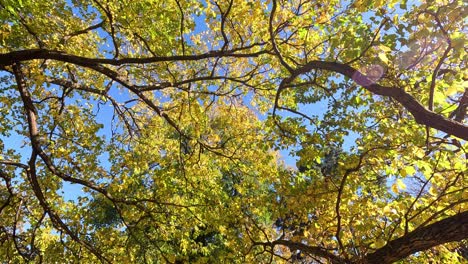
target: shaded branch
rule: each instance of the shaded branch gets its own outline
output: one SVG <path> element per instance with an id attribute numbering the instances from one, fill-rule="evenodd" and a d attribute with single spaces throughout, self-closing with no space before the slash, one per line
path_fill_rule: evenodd
<path id="1" fill-rule="evenodd" d="M 374 263 L 379 264 L 392 263 L 417 252 L 426 250 L 439 245 L 450 242 L 459 241 L 468 238 L 468 211 L 466 211 L 439 221 L 427 226 L 419 228 L 402 237 L 391 241 L 385 246 L 366 256 L 365 263 L 371 264 Z"/>
<path id="2" fill-rule="evenodd" d="M 84 29 L 75 31 L 63 37 L 61 41 L 59 42 L 63 43 L 67 40 L 68 40 L 76 36 L 83 35 L 81 34 L 86 34 L 93 30 L 100 28 L 105 24 L 105 20 L 102 20 L 102 21 L 94 25 L 92 25 Z"/>
<path id="3" fill-rule="evenodd" d="M 276 0 L 272 0 L 272 8 L 271 13 L 269 19 L 269 33 L 273 49 L 278 58 L 280 62 L 289 72 L 293 72 L 293 70 L 291 66 L 285 61 L 278 48 L 275 40 L 275 36 L 273 28 L 273 23 L 275 12 L 277 7 L 277 3 Z"/>
<path id="4" fill-rule="evenodd" d="M 266 50 L 262 50 L 255 52 L 240 53 L 243 51 L 248 50 L 258 45 L 262 46 L 264 44 L 253 44 L 245 47 L 222 51 L 223 50 L 215 50 L 200 54 L 190 55 L 158 56 L 142 58 L 124 58 L 120 59 L 100 58 L 91 58 L 69 54 L 65 52 L 45 49 L 32 49 L 16 51 L 0 54 L 0 66 L 4 66 L 11 65 L 16 62 L 26 61 L 40 59 L 48 59 L 71 63 L 85 67 L 95 66 L 101 64 L 113 65 L 117 66 L 127 64 L 139 64 L 163 62 L 176 61 L 193 61 L 211 58 L 224 57 L 256 57 L 269 52 Z"/>

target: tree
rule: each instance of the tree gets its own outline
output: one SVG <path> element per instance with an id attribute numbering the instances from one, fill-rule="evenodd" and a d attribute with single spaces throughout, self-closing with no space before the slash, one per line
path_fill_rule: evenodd
<path id="1" fill-rule="evenodd" d="M 431 1 L 416 3 L 359 0 L 349 4 L 342 1 L 269 0 L 265 1 L 118 1 L 86 0 L 58 1 L 0 0 L 0 56 L 1 81 L 0 98 L 0 257 L 8 262 L 199 263 L 225 262 L 230 263 L 382 263 L 463 262 L 468 237 L 467 154 L 468 126 L 465 118 L 468 104 L 465 7 L 461 1 Z M 282 158 L 287 155 L 296 160 L 297 168 Z M 68 194 L 71 189 L 81 191 L 80 195 Z"/>

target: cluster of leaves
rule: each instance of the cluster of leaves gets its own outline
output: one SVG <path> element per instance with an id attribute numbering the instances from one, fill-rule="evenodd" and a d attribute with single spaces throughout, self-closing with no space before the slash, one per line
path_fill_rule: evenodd
<path id="1" fill-rule="evenodd" d="M 0 258 L 10 262 L 125 263 L 358 263 L 425 262 L 456 263 L 465 260 L 468 231 L 467 190 L 468 128 L 466 115 L 468 104 L 465 13 L 467 8 L 458 0 L 414 3 L 359 0 L 349 4 L 335 0 L 326 2 L 301 0 L 197 1 L 126 1 L 76 0 L 66 1 L 0 0 Z"/>

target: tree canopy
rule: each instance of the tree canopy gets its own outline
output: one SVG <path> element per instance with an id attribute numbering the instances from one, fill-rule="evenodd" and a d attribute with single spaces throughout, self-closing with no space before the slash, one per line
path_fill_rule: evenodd
<path id="1" fill-rule="evenodd" d="M 468 156 L 468 95 L 466 7 L 460 0 L 418 1 L 375 1 L 241 0 L 147 0 L 143 1 L 123 0 L 0 0 L 0 258 L 6 263 L 432 263 L 462 263 L 468 256 L 467 164 Z"/>

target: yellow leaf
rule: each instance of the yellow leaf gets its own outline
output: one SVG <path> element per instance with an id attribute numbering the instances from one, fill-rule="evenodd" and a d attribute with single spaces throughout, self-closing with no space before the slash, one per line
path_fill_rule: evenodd
<path id="1" fill-rule="evenodd" d="M 388 64 L 389 59 L 387 57 L 385 53 L 380 52 L 378 55 L 379 59 L 386 64 Z"/>
<path id="2" fill-rule="evenodd" d="M 377 240 L 374 244 L 374 245 L 376 248 L 380 248 L 384 246 L 386 243 L 384 240 L 378 239 L 380 240 Z"/>
<path id="3" fill-rule="evenodd" d="M 385 52 L 391 52 L 391 48 L 387 46 L 383 45 L 379 45 L 379 47 L 378 45 L 379 49 Z"/>
<path id="4" fill-rule="evenodd" d="M 413 166 L 408 166 L 400 170 L 401 176 L 405 177 L 409 175 L 410 176 L 414 174 L 416 172 Z"/>
<path id="5" fill-rule="evenodd" d="M 387 214 L 391 212 L 391 209 L 389 205 L 386 205 L 383 210 L 384 213 Z"/>
<path id="6" fill-rule="evenodd" d="M 367 6 L 364 2 L 364 0 L 358 0 L 356 1 L 355 1 L 353 5 L 358 11 L 362 12 L 366 10 Z"/>
<path id="7" fill-rule="evenodd" d="M 463 81 L 459 82 L 455 82 L 447 88 L 446 95 L 449 96 L 455 94 L 455 93 L 464 91 L 464 87 L 468 87 L 468 81 Z"/>
<path id="8" fill-rule="evenodd" d="M 414 151 L 414 152 L 417 158 L 418 157 L 420 159 L 424 158 L 426 155 L 424 150 L 420 148 L 419 148 Z"/>
<path id="9" fill-rule="evenodd" d="M 397 187 L 397 184 L 393 184 L 391 187 L 391 190 L 395 193 L 399 193 L 399 191 Z"/>
<path id="10" fill-rule="evenodd" d="M 225 234 L 226 233 L 226 229 L 225 226 L 219 226 L 219 230 L 221 234 Z"/>
<path id="11" fill-rule="evenodd" d="M 317 23 L 322 23 L 327 21 L 328 19 L 328 17 L 326 13 L 321 13 L 316 22 Z"/>
<path id="12" fill-rule="evenodd" d="M 321 164 L 321 159 L 318 155 L 316 158 L 315 156 L 315 162 L 319 164 Z"/>
<path id="13" fill-rule="evenodd" d="M 374 3 L 374 8 L 376 8 L 376 9 L 381 7 L 385 2 L 386 1 L 379 0 L 375 0 Z"/>
<path id="14" fill-rule="evenodd" d="M 401 179 L 397 179 L 396 183 L 398 187 L 398 188 L 403 190 L 406 189 L 406 185 L 404 183 Z"/>

